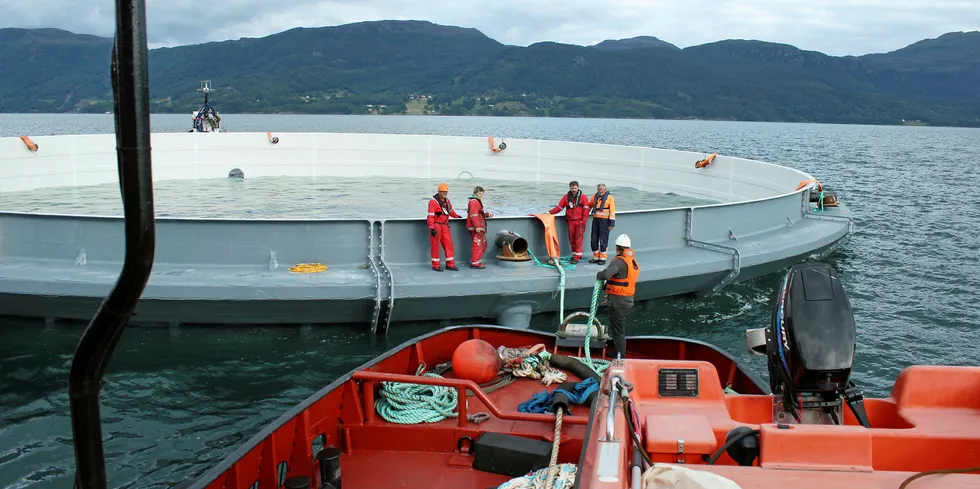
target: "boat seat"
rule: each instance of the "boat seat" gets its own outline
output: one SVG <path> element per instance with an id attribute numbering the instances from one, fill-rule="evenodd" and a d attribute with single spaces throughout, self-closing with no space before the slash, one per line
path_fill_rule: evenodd
<path id="1" fill-rule="evenodd" d="M 654 462 L 699 464 L 705 462 L 703 456 L 711 456 L 717 449 L 717 441 L 710 421 L 705 415 L 679 414 L 674 414 L 659 414 L 646 416 L 644 426 L 646 442 L 645 447 Z"/>

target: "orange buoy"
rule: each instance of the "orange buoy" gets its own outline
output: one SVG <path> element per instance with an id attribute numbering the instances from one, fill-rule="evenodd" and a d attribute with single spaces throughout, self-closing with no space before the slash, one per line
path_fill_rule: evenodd
<path id="1" fill-rule="evenodd" d="M 501 368 L 501 360 L 497 352 L 490 343 L 480 339 L 471 339 L 460 344 L 456 349 L 452 358 L 452 369 L 456 376 L 462 379 L 470 380 L 478 384 L 486 383 L 494 379 Z"/>

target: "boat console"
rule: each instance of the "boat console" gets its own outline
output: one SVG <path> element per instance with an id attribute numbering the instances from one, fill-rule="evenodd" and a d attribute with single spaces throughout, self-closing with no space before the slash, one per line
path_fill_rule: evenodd
<path id="1" fill-rule="evenodd" d="M 844 403 L 863 427 L 870 427 L 863 403 L 863 395 L 849 378 L 855 352 L 856 337 L 854 321 L 848 298 L 835 270 L 827 263 L 819 262 L 795 265 L 789 270 L 776 294 L 769 327 L 746 331 L 747 346 L 751 352 L 766 356 L 773 399 L 773 422 L 789 424 L 842 424 Z"/>

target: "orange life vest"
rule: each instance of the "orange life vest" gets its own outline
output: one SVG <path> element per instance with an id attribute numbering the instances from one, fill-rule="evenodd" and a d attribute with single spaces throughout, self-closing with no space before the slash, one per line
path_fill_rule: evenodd
<path id="1" fill-rule="evenodd" d="M 635 288 L 638 277 L 640 273 L 640 267 L 634 257 L 634 253 L 632 249 L 625 249 L 622 255 L 618 255 L 613 259 L 621 259 L 627 264 L 627 277 L 623 279 L 611 278 L 606 281 L 605 290 L 607 294 L 626 296 L 633 296 L 635 293 Z"/>

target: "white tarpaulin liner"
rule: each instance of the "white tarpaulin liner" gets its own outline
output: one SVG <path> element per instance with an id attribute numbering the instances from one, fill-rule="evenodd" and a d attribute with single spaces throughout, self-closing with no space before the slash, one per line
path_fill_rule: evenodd
<path id="1" fill-rule="evenodd" d="M 648 469 L 642 476 L 642 489 L 742 489 L 734 481 L 710 472 L 694 470 L 682 466 L 669 464 L 657 463 Z"/>

